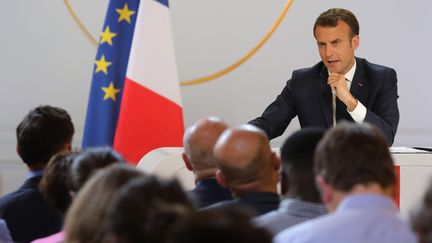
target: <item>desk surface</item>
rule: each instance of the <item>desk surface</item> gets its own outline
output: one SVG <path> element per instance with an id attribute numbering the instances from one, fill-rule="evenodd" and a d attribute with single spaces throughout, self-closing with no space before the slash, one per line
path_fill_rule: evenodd
<path id="1" fill-rule="evenodd" d="M 139 162 L 137 166 L 138 167 L 148 172 L 152 172 L 155 171 L 156 167 L 160 166 L 160 163 L 171 163 L 172 168 L 166 168 L 174 172 L 180 169 L 185 167 L 181 155 L 183 152 L 183 147 L 165 147 L 163 148 L 155 149 L 144 156 Z M 425 165 L 423 166 L 431 165 L 432 161 L 432 152 L 428 152 L 424 150 L 420 150 L 406 147 L 391 147 L 390 151 L 395 161 L 394 160 L 395 165 Z M 279 155 L 279 148 L 273 148 L 271 149 Z"/>

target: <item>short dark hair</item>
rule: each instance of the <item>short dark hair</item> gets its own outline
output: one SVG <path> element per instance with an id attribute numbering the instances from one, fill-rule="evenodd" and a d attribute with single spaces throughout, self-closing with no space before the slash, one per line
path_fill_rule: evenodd
<path id="1" fill-rule="evenodd" d="M 357 19 L 355 15 L 350 11 L 345 9 L 337 8 L 332 8 L 320 14 L 318 18 L 317 18 L 313 28 L 313 33 L 315 37 L 315 31 L 318 26 L 327 27 L 333 27 L 337 26 L 339 20 L 344 22 L 350 27 L 351 33 L 350 31 L 350 36 L 351 38 L 355 36 L 355 35 L 359 35 L 359 24 Z"/>
<path id="2" fill-rule="evenodd" d="M 71 165 L 70 171 L 70 175 L 68 178 L 68 186 L 70 190 L 74 192 L 78 192 L 89 178 L 94 175 L 96 171 L 103 168 L 115 163 L 125 163 L 125 161 L 121 155 L 110 147 L 106 146 L 104 147 L 97 147 L 89 148 L 79 154 L 74 159 Z"/>
<path id="3" fill-rule="evenodd" d="M 324 135 L 325 131 L 323 128 L 309 127 L 297 131 L 287 138 L 283 144 L 280 152 L 282 164 L 284 181 L 289 190 L 289 192 L 296 195 L 289 195 L 299 197 L 303 200 L 313 202 L 321 202 L 320 196 L 315 184 L 315 178 L 313 170 L 314 151 L 318 143 Z"/>
<path id="4" fill-rule="evenodd" d="M 169 228 L 176 222 L 189 214 L 193 211 L 193 206 L 186 193 L 180 184 L 176 179 L 162 179 L 152 175 L 133 179 L 120 189 L 108 207 L 108 217 L 105 223 L 103 235 L 107 236 L 111 234 L 115 236 L 117 242 L 165 242 Z"/>
<path id="5" fill-rule="evenodd" d="M 70 167 L 72 160 L 79 154 L 76 152 L 60 152 L 52 157 L 46 166 L 44 170 L 44 174 L 39 185 L 39 189 L 44 197 L 51 205 L 59 210 L 64 215 L 72 202 L 72 198 L 69 192 L 68 184 L 67 182 L 69 177 Z"/>
<path id="6" fill-rule="evenodd" d="M 244 211 L 233 207 L 228 207 L 226 208 L 212 208 L 194 213 L 192 214 L 184 220 L 179 222 L 173 226 L 168 243 L 199 243 L 203 242 L 210 243 L 246 242 L 251 243 L 272 243 L 272 237 L 269 232 L 262 228 L 260 228 L 251 223 L 250 215 Z"/>
<path id="7" fill-rule="evenodd" d="M 74 126 L 68 113 L 63 109 L 47 105 L 37 107 L 29 112 L 19 124 L 16 129 L 17 141 L 17 147 L 18 153 L 22 160 L 28 165 L 36 164 L 37 163 L 46 164 L 52 156 L 61 150 L 65 143 L 71 143 L 74 132 Z"/>
<path id="8" fill-rule="evenodd" d="M 74 199 L 66 215 L 64 226 L 66 233 L 66 237 L 65 242 L 104 242 L 100 240 L 103 225 L 107 219 L 107 206 L 122 187 L 128 183 L 132 179 L 145 176 L 144 172 L 140 171 L 134 167 L 123 164 L 113 164 L 96 172 L 94 176 L 90 178 Z"/>
<path id="9" fill-rule="evenodd" d="M 396 178 L 394 169 L 393 160 L 389 152 L 387 140 L 379 129 L 367 123 L 360 124 L 345 122 L 341 122 L 326 133 L 318 145 L 316 149 L 314 158 L 315 164 L 314 168 L 315 174 L 323 177 L 327 183 L 337 190 L 345 192 L 349 192 L 355 185 L 359 184 L 378 183 L 383 189 L 395 184 Z"/>

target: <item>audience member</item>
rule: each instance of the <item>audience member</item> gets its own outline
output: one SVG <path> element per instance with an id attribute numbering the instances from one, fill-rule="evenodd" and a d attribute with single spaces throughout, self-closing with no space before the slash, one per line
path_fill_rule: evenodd
<path id="1" fill-rule="evenodd" d="M 431 179 L 429 186 L 426 191 L 421 201 L 411 210 L 410 215 L 412 229 L 416 232 L 420 243 L 432 243 L 432 181 Z"/>
<path id="2" fill-rule="evenodd" d="M 51 201 L 56 200 L 58 203 L 54 206 L 58 208 L 59 206 L 63 208 L 62 213 L 65 214 L 73 198 L 72 198 L 81 188 L 90 177 L 95 174 L 97 170 L 101 169 L 115 163 L 124 163 L 123 157 L 110 147 L 97 147 L 93 148 L 90 148 L 79 154 L 74 153 L 72 162 L 70 156 L 64 160 L 68 160 L 70 164 L 65 168 L 67 171 L 65 176 L 60 175 L 60 171 L 54 171 L 58 168 L 63 167 L 60 165 L 54 166 L 52 173 L 54 175 L 49 175 L 50 162 L 46 169 L 46 174 L 41 183 L 42 188 L 41 189 L 44 194 L 50 193 L 48 192 L 43 192 L 51 188 L 51 195 L 49 197 Z M 47 243 L 62 242 L 65 237 L 65 233 L 63 230 L 55 234 L 37 240 L 33 243 Z M 63 202 L 67 202 L 67 204 L 60 204 Z"/>
<path id="3" fill-rule="evenodd" d="M 275 235 L 285 229 L 302 222 L 325 214 L 326 210 L 321 201 L 319 193 L 315 185 L 315 178 L 313 170 L 313 159 L 315 148 L 322 137 L 324 133 L 324 129 L 320 128 L 305 128 L 292 134 L 284 143 L 281 148 L 281 157 L 284 176 L 282 182 L 288 190 L 285 193 L 285 199 L 282 200 L 278 209 L 254 219 L 256 224 L 265 228 Z"/>
<path id="4" fill-rule="evenodd" d="M 193 208 L 192 204 L 177 180 L 169 180 L 159 179 L 155 176 L 147 176 L 149 177 L 137 178 L 131 181 L 120 190 L 114 197 L 108 209 L 108 214 L 103 233 L 104 242 L 142 243 L 143 242 L 165 242 L 169 228 L 180 219 L 186 216 L 192 212 Z"/>
<path id="5" fill-rule="evenodd" d="M 124 165 L 113 165 L 100 170 L 93 176 L 89 180 L 78 193 L 67 213 L 65 220 L 66 242 L 73 243 L 78 243 L 87 242 L 85 243 L 101 242 L 101 236 L 102 224 L 107 220 L 107 208 L 113 197 L 121 187 L 133 179 L 144 176 L 143 173 L 132 167 Z"/>
<path id="6" fill-rule="evenodd" d="M 330 129 L 317 146 L 314 158 L 314 169 L 318 185 L 322 194 L 322 199 L 330 214 L 297 225 L 279 233 L 275 238 L 275 243 L 290 242 L 329 242 L 333 243 L 344 242 L 354 243 L 358 242 L 397 243 L 405 243 L 416 242 L 415 236 L 407 224 L 400 219 L 397 207 L 392 199 L 396 180 L 392 158 L 389 152 L 388 145 L 384 136 L 378 129 L 366 123 L 362 124 L 348 123 L 344 122 Z"/>
<path id="7" fill-rule="evenodd" d="M 0 242 L 8 243 L 12 243 L 13 242 L 11 237 L 9 229 L 8 229 L 5 221 L 1 219 L 0 220 Z"/>
<path id="8" fill-rule="evenodd" d="M 263 229 L 253 225 L 248 214 L 244 214 L 241 210 L 237 210 L 233 208 L 213 208 L 208 210 L 200 211 L 190 216 L 174 225 L 169 235 L 170 235 L 167 243 L 239 243 L 245 242 L 250 243 L 271 243 L 272 239 L 271 235 Z"/>
<path id="9" fill-rule="evenodd" d="M 5 220 L 11 233 L 13 240 L 17 242 L 28 242 L 41 237 L 60 231 L 62 219 L 61 214 L 55 209 L 49 206 L 47 202 L 43 197 L 38 188 L 39 183 L 42 178 L 44 168 L 52 156 L 58 152 L 70 150 L 74 127 L 68 113 L 64 110 L 60 108 L 49 106 L 39 106 L 29 112 L 19 124 L 16 130 L 17 138 L 17 153 L 28 167 L 29 171 L 27 178 L 23 185 L 15 191 L 0 198 L 0 217 Z"/>
<path id="10" fill-rule="evenodd" d="M 228 128 L 228 124 L 215 117 L 212 117 L 201 119 L 185 131 L 184 138 L 184 153 L 182 154 L 186 167 L 194 173 L 196 186 L 191 192 L 190 190 L 192 198 L 196 200 L 200 208 L 222 201 L 232 199 L 231 194 L 229 190 L 220 186 L 217 182 L 215 177 L 215 173 L 218 168 L 216 161 L 213 155 L 213 148 L 220 134 Z"/>
<path id="11" fill-rule="evenodd" d="M 68 186 L 70 191 L 74 194 L 78 192 L 88 180 L 90 178 L 100 169 L 104 168 L 112 164 L 121 163 L 125 163 L 124 158 L 120 154 L 110 147 L 94 147 L 87 149 L 81 153 L 74 159 L 70 170 L 70 174 L 68 182 L 69 184 Z"/>
<path id="12" fill-rule="evenodd" d="M 62 152 L 53 156 L 48 163 L 44 171 L 44 175 L 39 185 L 39 189 L 44 197 L 51 206 L 59 210 L 62 215 L 64 215 L 71 204 L 72 200 L 67 183 L 69 176 L 70 167 L 73 160 L 78 154 L 77 152 Z"/>
<path id="13" fill-rule="evenodd" d="M 254 215 L 260 215 L 276 209 L 278 207 L 280 199 L 277 193 L 277 185 L 279 178 L 278 172 L 280 165 L 280 161 L 276 154 L 271 151 L 270 145 L 267 137 L 265 133 L 257 127 L 248 124 L 228 129 L 219 137 L 214 149 L 214 154 L 219 165 L 219 169 L 216 173 L 218 182 L 223 186 L 228 188 L 232 193 L 234 200 L 220 202 L 210 207 L 223 207 L 235 205 L 239 206 L 246 207 L 252 210 Z"/>

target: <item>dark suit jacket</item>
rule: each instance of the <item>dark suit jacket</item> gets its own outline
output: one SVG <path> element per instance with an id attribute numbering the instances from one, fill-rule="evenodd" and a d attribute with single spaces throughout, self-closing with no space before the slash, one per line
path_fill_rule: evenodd
<path id="1" fill-rule="evenodd" d="M 27 242 L 53 234 L 61 230 L 62 222 L 61 214 L 55 209 L 49 206 L 38 189 L 38 185 L 42 177 L 38 176 L 29 179 L 17 190 L 0 198 L 0 217 L 6 221 L 12 237 L 15 242 Z"/>
<path id="2" fill-rule="evenodd" d="M 258 216 L 277 209 L 279 207 L 280 199 L 279 195 L 275 193 L 267 192 L 249 192 L 238 196 L 233 200 L 224 201 L 211 205 L 205 209 L 214 208 L 235 207 L 239 207 L 250 211 L 253 216 Z"/>
<path id="3" fill-rule="evenodd" d="M 298 116 L 299 121 L 302 128 L 314 126 L 328 128 L 332 126 L 332 100 L 331 88 L 327 84 L 328 72 L 324 64 L 321 62 L 312 67 L 294 71 L 291 79 L 287 81 L 286 85 L 274 102 L 269 105 L 261 116 L 249 122 L 251 124 L 261 128 L 266 132 L 270 139 L 281 135 L 295 116 Z M 370 63 L 366 60 L 361 58 L 356 58 L 357 66 L 350 90 L 353 96 L 367 108 L 367 113 L 364 121 L 376 125 L 385 135 L 390 145 L 393 143 L 399 120 L 399 113 L 397 101 L 398 97 L 396 72 L 390 68 Z M 346 109 L 346 106 L 338 100 L 338 107 L 337 116 L 338 120 L 342 119 L 353 121 Z"/>
<path id="4" fill-rule="evenodd" d="M 189 191 L 189 193 L 194 200 L 198 203 L 199 208 L 205 207 L 225 200 L 231 200 L 232 198 L 231 192 L 227 189 L 220 186 L 216 180 L 217 179 L 209 179 L 203 180 L 198 182 L 196 186 L 193 190 Z"/>

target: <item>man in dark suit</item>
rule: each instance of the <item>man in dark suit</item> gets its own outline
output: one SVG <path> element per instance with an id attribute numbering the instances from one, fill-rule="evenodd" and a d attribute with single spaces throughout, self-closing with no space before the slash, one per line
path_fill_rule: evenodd
<path id="1" fill-rule="evenodd" d="M 189 192 L 200 208 L 222 201 L 232 199 L 231 192 L 227 189 L 220 186 L 215 179 L 215 173 L 218 168 L 217 163 L 213 155 L 213 148 L 220 134 L 228 128 L 228 124 L 216 117 L 202 118 L 184 132 L 184 152 L 182 155 L 184 161 L 187 168 L 194 173 L 196 186 L 194 189 Z"/>
<path id="2" fill-rule="evenodd" d="M 51 156 L 61 151 L 69 151 L 71 148 L 71 144 L 74 128 L 69 114 L 64 109 L 48 106 L 39 106 L 28 113 L 20 123 L 16 129 L 17 137 L 17 152 L 20 157 L 27 166 L 29 171 L 26 181 L 19 189 L 0 198 L 0 217 L 5 220 L 11 233 L 12 239 L 16 242 L 27 242 L 61 231 L 62 221 L 60 213 L 55 209 L 50 207 L 44 199 L 38 188 L 39 182 L 41 181 L 44 169 Z"/>
<path id="3" fill-rule="evenodd" d="M 397 84 L 396 72 L 390 68 L 370 63 L 364 59 L 355 57 L 354 53 L 359 45 L 359 24 L 353 13 L 344 9 L 330 9 L 318 16 L 313 29 L 322 61 L 311 68 L 307 68 L 294 71 L 292 77 L 275 101 L 269 105 L 261 116 L 248 122 L 263 129 L 271 139 L 281 135 L 294 117 L 298 116 L 301 127 L 307 127 L 314 126 L 328 128 L 334 125 L 334 121 L 345 120 L 358 123 L 368 122 L 378 127 L 385 135 L 389 144 L 393 143 L 399 120 Z"/>
<path id="4" fill-rule="evenodd" d="M 221 135 L 216 143 L 214 153 L 220 169 L 216 172 L 216 177 L 220 185 L 228 188 L 233 194 L 234 200 L 221 202 L 213 205 L 210 207 L 240 207 L 251 211 L 253 216 L 261 215 L 278 208 L 280 200 L 277 190 L 277 184 L 279 180 L 279 175 L 280 161 L 276 154 L 271 150 L 268 138 L 262 130 L 249 124 L 228 129 Z"/>

